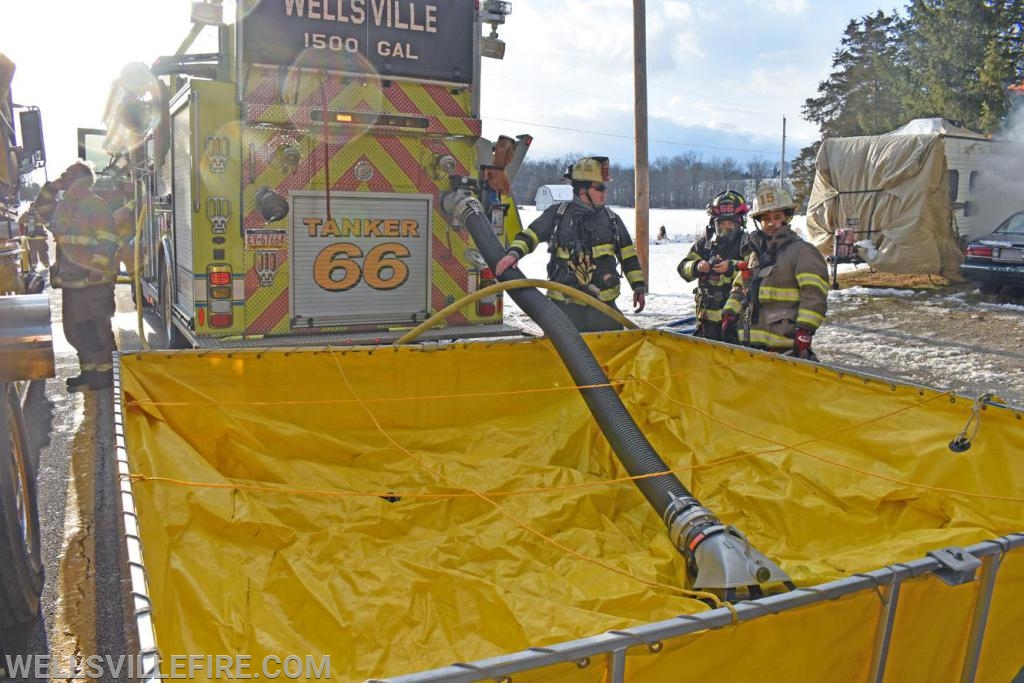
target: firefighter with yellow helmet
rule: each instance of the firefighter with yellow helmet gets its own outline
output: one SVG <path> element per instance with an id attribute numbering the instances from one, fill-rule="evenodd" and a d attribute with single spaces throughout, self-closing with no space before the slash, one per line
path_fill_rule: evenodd
<path id="1" fill-rule="evenodd" d="M 796 207 L 787 190 L 765 184 L 757 192 L 750 215 L 759 229 L 751 241 L 754 250 L 746 259 L 747 267 L 735 276 L 729 299 L 723 311 L 723 335 L 736 334 L 739 342 L 749 346 L 815 360 L 811 347 L 812 336 L 824 320 L 827 312 L 828 276 L 826 263 L 818 250 L 795 233 L 790 226 Z"/>
<path id="2" fill-rule="evenodd" d="M 639 313 L 645 306 L 646 285 L 634 245 L 620 217 L 605 205 L 607 185 L 611 181 L 608 157 L 589 157 L 579 159 L 567 169 L 565 177 L 572 182 L 573 201 L 553 204 L 513 239 L 506 254 L 496 265 L 496 272 L 499 276 L 542 243 L 548 243 L 551 256 L 548 266 L 548 279 L 574 287 L 614 308 L 620 292 L 619 264 L 633 291 L 634 312 Z M 559 292 L 552 290 L 547 294 L 566 314 L 580 332 L 621 329 L 621 325 L 590 306 L 581 304 Z"/>
<path id="3" fill-rule="evenodd" d="M 117 269 L 114 259 L 118 246 L 113 217 L 105 201 L 91 190 L 96 177 L 92 167 L 81 160 L 72 164 L 52 185 L 64 193 L 53 211 L 50 227 L 56 241 L 56 265 L 51 271 L 52 286 L 62 288 L 62 317 L 65 336 L 78 353 L 81 374 L 67 380 L 68 391 L 78 391 L 85 388 L 100 390 L 112 386 L 115 341 L 110 321 L 115 311 L 114 287 Z"/>

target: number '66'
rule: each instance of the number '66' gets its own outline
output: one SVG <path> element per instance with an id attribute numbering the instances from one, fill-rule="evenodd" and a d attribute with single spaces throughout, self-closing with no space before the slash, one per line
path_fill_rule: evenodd
<path id="1" fill-rule="evenodd" d="M 314 261 L 313 272 L 314 280 L 318 286 L 328 291 L 345 291 L 357 285 L 362 278 L 373 289 L 388 290 L 401 286 L 409 277 L 409 266 L 402 259 L 410 257 L 410 251 L 405 245 L 398 243 L 383 243 L 372 248 L 365 256 L 362 267 L 356 259 L 363 258 L 364 254 L 359 246 L 349 243 L 335 243 L 321 250 Z"/>

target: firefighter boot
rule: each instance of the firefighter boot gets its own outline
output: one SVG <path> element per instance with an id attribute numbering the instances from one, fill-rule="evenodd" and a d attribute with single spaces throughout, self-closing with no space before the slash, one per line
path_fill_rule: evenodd
<path id="1" fill-rule="evenodd" d="M 80 387 L 82 387 L 88 383 L 90 378 L 91 372 L 89 371 L 82 371 L 79 375 L 66 379 L 66 387 L 69 392 L 73 392 L 78 391 Z"/>
<path id="2" fill-rule="evenodd" d="M 88 380 L 88 388 L 91 390 L 97 391 L 109 388 L 113 386 L 113 370 L 107 370 L 105 371 L 94 371 Z"/>

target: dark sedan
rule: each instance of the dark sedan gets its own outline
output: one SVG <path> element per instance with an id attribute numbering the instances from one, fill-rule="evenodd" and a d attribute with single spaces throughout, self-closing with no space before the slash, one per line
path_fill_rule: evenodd
<path id="1" fill-rule="evenodd" d="M 1024 287 L 1024 210 L 1013 214 L 989 235 L 972 240 L 967 246 L 965 252 L 965 260 L 960 267 L 961 276 L 979 286 L 983 293 L 997 293 L 1004 287 Z"/>

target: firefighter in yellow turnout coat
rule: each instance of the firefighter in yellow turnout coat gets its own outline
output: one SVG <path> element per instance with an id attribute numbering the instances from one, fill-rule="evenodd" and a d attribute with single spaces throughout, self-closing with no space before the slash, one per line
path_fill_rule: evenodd
<path id="1" fill-rule="evenodd" d="M 63 328 L 68 341 L 78 352 L 81 374 L 67 380 L 68 391 L 77 391 L 86 387 L 97 391 L 111 386 L 115 340 L 111 326 L 111 319 L 115 311 L 114 286 L 117 268 L 114 257 L 119 245 L 114 229 L 114 219 L 104 200 L 91 190 L 95 177 L 92 168 L 83 162 L 77 162 L 69 167 L 54 185 L 64 193 L 53 214 L 51 228 L 56 244 L 56 266 L 51 277 L 52 286 L 62 288 L 62 306 Z"/>
<path id="2" fill-rule="evenodd" d="M 794 233 L 790 226 L 796 207 L 787 191 L 770 186 L 763 186 L 756 194 L 751 214 L 764 238 L 751 240 L 756 249 L 747 258 L 748 269 L 735 277 L 729 299 L 723 311 L 723 335 L 737 334 L 740 343 L 757 348 L 813 359 L 811 340 L 814 333 L 823 322 L 827 311 L 828 276 L 826 263 L 817 249 Z"/>
<path id="3" fill-rule="evenodd" d="M 548 267 L 548 279 L 574 287 L 614 308 L 620 291 L 619 263 L 633 291 L 634 312 L 640 313 L 645 305 L 646 285 L 634 245 L 620 217 L 604 205 L 609 177 L 607 157 L 585 157 L 572 164 L 565 176 L 572 181 L 574 197 L 572 201 L 554 204 L 514 238 L 507 253 L 496 265 L 496 272 L 499 276 L 542 243 L 548 242 L 551 258 Z M 573 301 L 560 292 L 552 290 L 547 294 L 566 314 L 580 332 L 621 329 L 621 325 L 595 309 Z"/>

